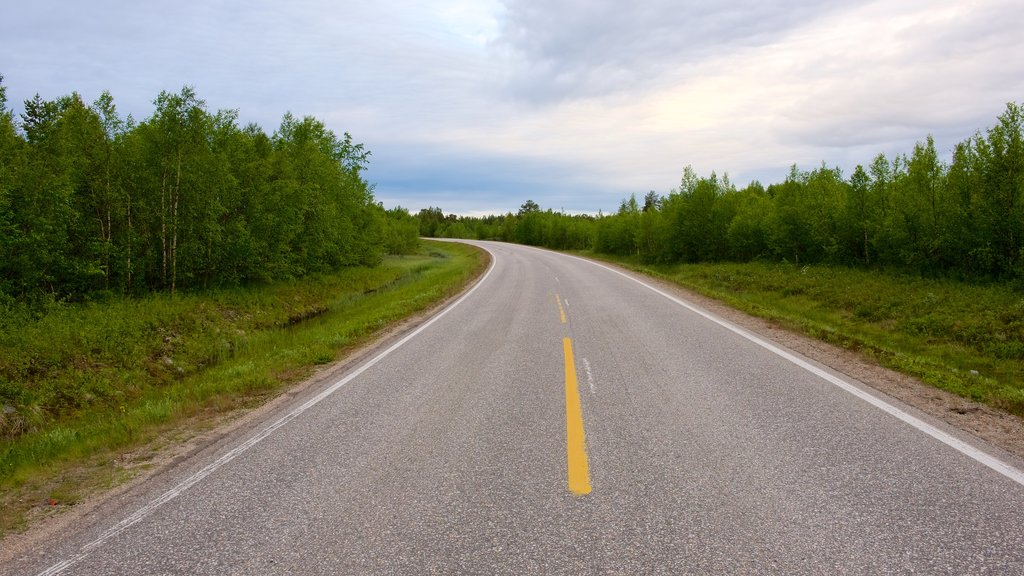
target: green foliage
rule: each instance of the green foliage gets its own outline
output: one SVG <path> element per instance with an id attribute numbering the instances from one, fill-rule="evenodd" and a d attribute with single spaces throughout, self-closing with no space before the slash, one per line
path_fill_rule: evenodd
<path id="1" fill-rule="evenodd" d="M 385 251 L 389 254 L 400 255 L 411 254 L 418 250 L 419 246 L 420 225 L 416 218 L 411 215 L 407 210 L 401 207 L 397 207 L 386 211 L 382 208 L 385 224 L 383 241 Z"/>
<path id="2" fill-rule="evenodd" d="M 867 168 L 858 165 L 847 179 L 838 168 L 823 165 L 808 172 L 793 165 L 785 181 L 764 187 L 757 181 L 738 191 L 726 177 L 702 177 L 686 166 L 678 188 L 661 197 L 653 191 L 645 195 L 641 206 L 635 194 L 623 200 L 614 215 L 574 216 L 546 211 L 530 200 L 515 214 L 477 218 L 445 216 L 439 207 L 419 213 L 421 232 L 427 235 L 496 239 L 560 249 L 589 249 L 600 254 L 637 257 L 644 263 L 715 262 L 765 260 L 798 264 L 836 264 L 905 270 L 925 275 L 989 281 L 1014 281 L 1024 286 L 1024 108 L 1010 102 L 995 126 L 957 145 L 950 164 L 942 162 L 931 137 L 916 145 L 909 157 L 877 155 Z"/>
<path id="3" fill-rule="evenodd" d="M 416 217 L 419 222 L 421 236 L 428 237 L 453 238 L 488 240 L 500 240 L 560 249 L 586 249 L 592 245 L 595 232 L 595 218 L 587 215 L 570 215 L 531 207 L 532 202 L 525 203 L 519 214 L 480 217 L 462 217 L 452 214 L 446 216 L 440 208 L 422 209 Z"/>
<path id="4" fill-rule="evenodd" d="M 726 238 L 730 255 L 738 259 L 748 261 L 765 257 L 769 252 L 770 224 L 769 220 L 773 207 L 771 199 L 759 183 L 754 183 L 735 196 L 735 215 L 730 222 L 726 231 Z"/>
<path id="5" fill-rule="evenodd" d="M 430 208 L 421 209 L 417 216 L 419 227 L 419 232 L 421 236 L 429 238 L 442 237 L 439 233 L 443 231 L 446 218 L 441 208 L 436 208 L 432 207 Z"/>
<path id="6" fill-rule="evenodd" d="M 106 91 L 90 106 L 76 93 L 50 102 L 38 96 L 25 102 L 19 125 L 0 101 L 0 290 L 21 300 L 56 299 L 84 300 L 99 292 L 142 294 L 150 291 L 237 285 L 297 277 L 379 262 L 385 250 L 408 253 L 416 245 L 408 215 L 385 211 L 374 202 L 370 185 L 361 177 L 370 154 L 347 133 L 339 137 L 316 118 L 285 115 L 278 130 L 270 137 L 255 125 L 239 127 L 237 110 L 210 112 L 192 87 L 185 87 L 179 93 L 162 92 L 155 98 L 153 115 L 139 123 L 119 117 L 112 97 Z"/>

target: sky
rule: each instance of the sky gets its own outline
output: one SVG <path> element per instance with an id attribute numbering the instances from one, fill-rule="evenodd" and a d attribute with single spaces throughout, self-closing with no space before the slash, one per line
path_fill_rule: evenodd
<path id="1" fill-rule="evenodd" d="M 932 135 L 940 153 L 949 156 L 955 144 L 994 124 L 1008 102 L 1024 102 L 1024 3 L 1019 0 L 962 1 L 756 0 L 504 0 L 376 0 L 372 2 L 313 0 L 183 0 L 167 3 L 112 0 L 9 1 L 0 21 L 0 69 L 13 111 L 37 93 L 49 100 L 77 91 L 89 102 L 108 89 L 122 115 L 147 118 L 160 91 L 193 86 L 210 110 L 238 109 L 241 123 L 255 122 L 272 134 L 286 112 L 317 117 L 338 134 L 348 132 L 372 152 L 367 177 L 384 207 L 404 206 L 414 212 L 432 205 L 463 216 L 514 212 L 528 199 L 555 210 L 586 213 L 613 211 L 628 194 L 670 193 L 689 164 L 701 175 L 726 174 L 737 184 L 782 182 L 792 164 L 810 170 L 824 163 L 849 172 L 880 154 L 911 153 L 914 144 Z"/>

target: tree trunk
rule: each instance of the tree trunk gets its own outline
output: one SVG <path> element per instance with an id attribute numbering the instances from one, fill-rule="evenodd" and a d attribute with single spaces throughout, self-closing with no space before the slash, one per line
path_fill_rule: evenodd
<path id="1" fill-rule="evenodd" d="M 126 293 L 131 293 L 132 283 L 132 254 L 133 246 L 132 239 L 133 235 L 132 212 L 132 198 L 130 192 L 127 197 L 127 255 L 126 278 Z"/>
<path id="2" fill-rule="evenodd" d="M 168 251 L 167 234 L 167 172 L 165 167 L 162 174 L 161 191 L 161 242 L 162 264 L 162 275 L 161 282 L 165 287 L 167 283 L 167 269 L 169 257 Z"/>
<path id="3" fill-rule="evenodd" d="M 178 226 L 179 222 L 178 217 L 178 213 L 180 197 L 181 169 L 181 154 L 179 150 L 177 157 L 177 164 L 176 177 L 173 195 L 172 222 L 171 257 L 172 274 L 171 281 L 171 291 L 172 297 L 175 293 L 176 287 L 177 265 Z"/>

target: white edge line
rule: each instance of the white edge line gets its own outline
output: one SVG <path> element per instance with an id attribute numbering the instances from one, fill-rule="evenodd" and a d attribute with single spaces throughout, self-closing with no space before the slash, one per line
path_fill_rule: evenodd
<path id="1" fill-rule="evenodd" d="M 95 540 L 83 546 L 78 554 L 60 562 L 42 572 L 37 576 L 54 576 L 86 558 L 90 553 L 124 530 L 144 519 L 162 505 L 174 499 L 221 467 L 248 450 L 269 436 L 275 431 L 317 404 L 354 379 L 431 326 L 460 304 L 471 295 L 487 280 L 494 268 L 494 254 L 484 248 L 491 256 L 491 263 L 483 277 L 464 294 L 426 322 L 373 358 L 270 425 L 266 428 L 147 504 L 128 517 L 106 531 Z"/>
<path id="2" fill-rule="evenodd" d="M 789 361 L 883 411 L 999 473 L 1024 487 L 1024 472 L 932 425 L 843 380 L 743 329 L 663 291 L 635 277 L 600 263 L 572 255 L 565 255 L 607 270 L 639 284 L 669 300 L 733 332 L 742 337 Z"/>

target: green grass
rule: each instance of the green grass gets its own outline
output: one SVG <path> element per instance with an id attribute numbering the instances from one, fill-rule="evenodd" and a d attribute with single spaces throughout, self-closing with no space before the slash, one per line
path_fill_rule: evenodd
<path id="1" fill-rule="evenodd" d="M 641 265 L 631 259 L 612 259 L 620 264 L 676 283 L 748 313 L 845 348 L 859 351 L 883 365 L 916 377 L 931 385 L 1018 415 L 1024 415 L 1024 293 L 1006 284 L 971 284 L 948 279 L 931 279 L 901 273 L 830 266 L 800 266 L 784 263 L 744 263 L 688 264 L 661 266 Z"/>
<path id="2" fill-rule="evenodd" d="M 387 258 L 380 267 L 347 269 L 333 275 L 265 286 L 171 296 L 165 295 L 78 305 L 54 305 L 41 312 L 15 308 L 0 316 L 0 513 L 0 535 L 25 526 L 28 512 L 54 502 L 62 505 L 76 502 L 91 489 L 118 483 L 124 476 L 113 462 L 123 453 L 141 449 L 178 428 L 201 427 L 238 408 L 254 406 L 311 373 L 315 366 L 332 362 L 392 324 L 455 294 L 487 264 L 481 251 L 463 245 L 427 242 L 418 255 Z"/>

